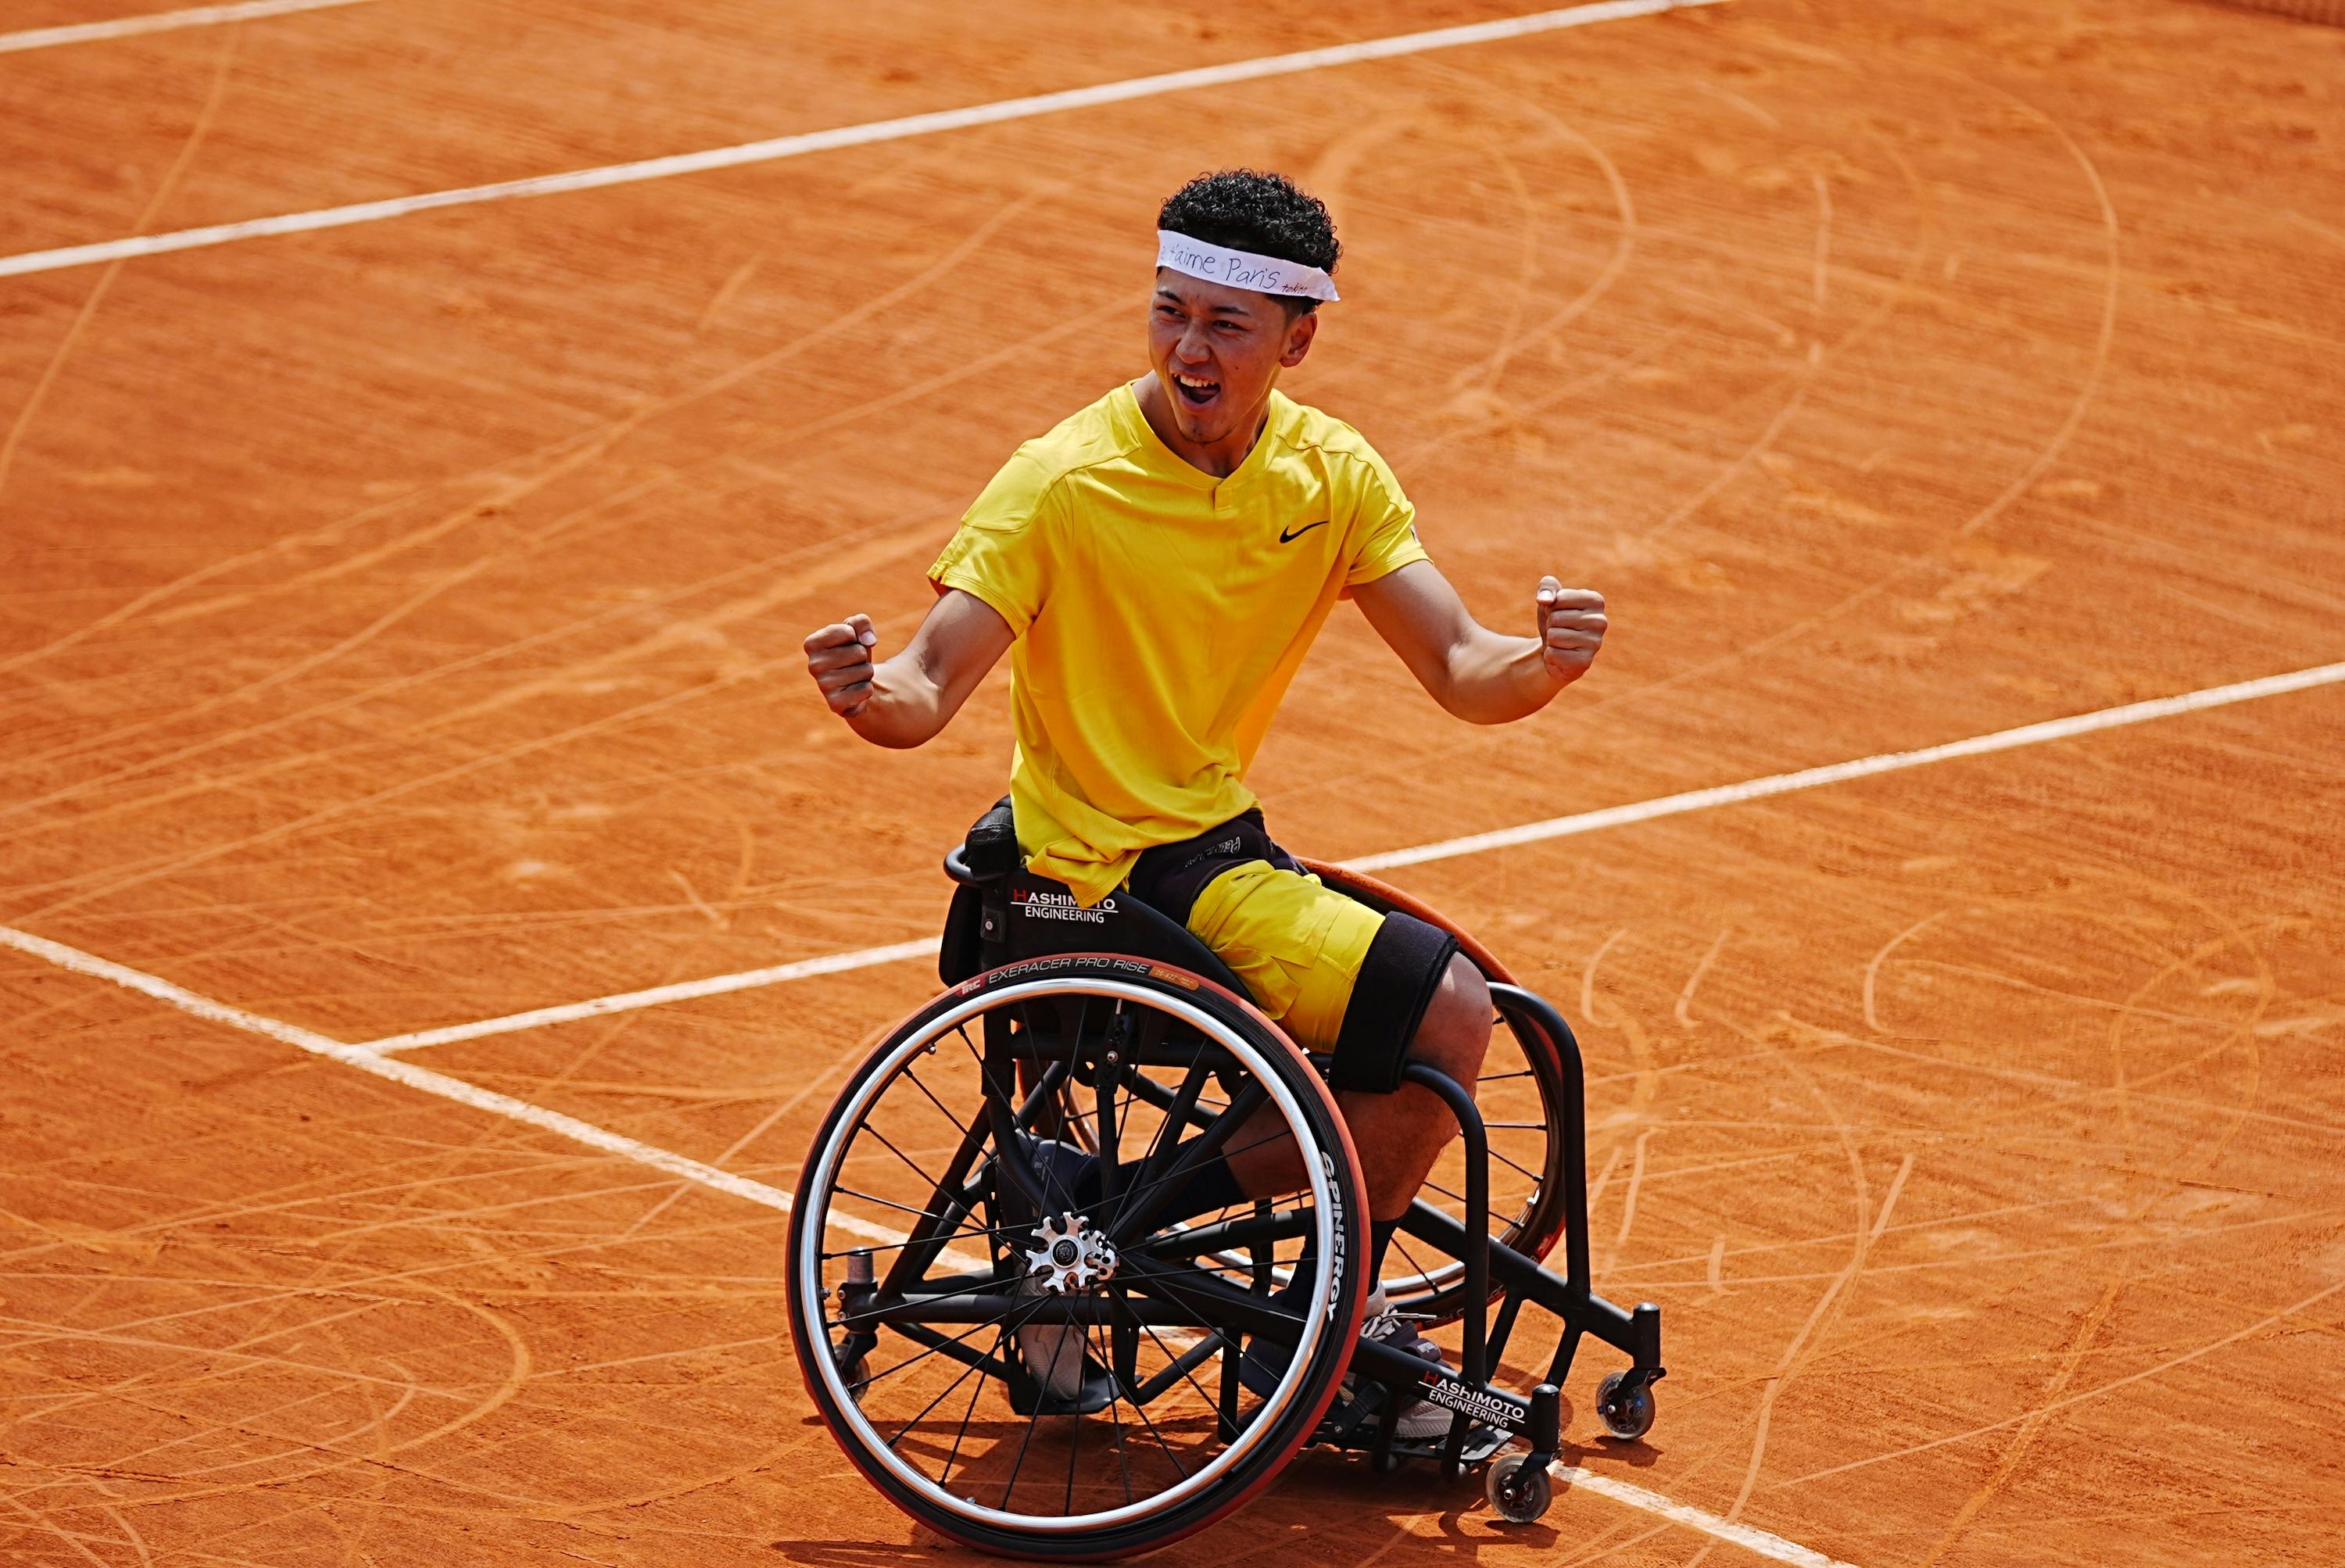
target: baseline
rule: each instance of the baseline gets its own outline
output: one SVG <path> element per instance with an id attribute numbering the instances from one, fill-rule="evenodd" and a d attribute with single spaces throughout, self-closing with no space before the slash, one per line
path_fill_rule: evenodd
<path id="1" fill-rule="evenodd" d="M 2345 682 L 2344 661 L 2038 722 L 1912 750 L 1888 753 L 1666 796 L 1354 859 L 1341 863 L 1349 870 L 1373 871 L 1430 862 L 1775 796 L 1950 760 L 1975 757 Z M 387 1053 L 452 1043 L 684 1000 L 935 955 L 938 940 L 926 938 L 661 986 L 378 1039 L 364 1048 Z"/>
<path id="2" fill-rule="evenodd" d="M 324 209 L 0 257 L 0 278 L 58 270 L 128 258 L 216 246 L 249 239 L 369 223 L 433 209 L 591 189 L 784 159 L 826 151 L 1357 63 L 1513 38 L 1603 22 L 1722 4 L 1728 0 L 1603 0 L 1558 10 L 1249 59 L 681 154 Z"/>
<path id="3" fill-rule="evenodd" d="M 0 34 L 0 53 L 16 52 L 366 4 L 377 0 L 244 0 L 237 4 L 218 5 L 83 24 L 59 25 Z"/>

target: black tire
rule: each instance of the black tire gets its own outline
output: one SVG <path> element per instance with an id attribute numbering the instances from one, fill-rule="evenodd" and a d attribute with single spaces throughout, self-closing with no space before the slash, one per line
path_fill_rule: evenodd
<path id="1" fill-rule="evenodd" d="M 1650 1431 L 1657 1417 L 1657 1406 L 1651 1384 L 1639 1378 L 1632 1383 L 1629 1373 L 1612 1372 L 1599 1382 L 1595 1410 L 1610 1438 L 1623 1441 L 1639 1441 Z"/>
<path id="2" fill-rule="evenodd" d="M 1546 1468 L 1530 1466 L 1528 1455 L 1513 1454 L 1498 1460 L 1490 1468 L 1486 1478 L 1486 1496 L 1501 1517 L 1513 1523 L 1528 1524 L 1543 1516 L 1552 1502 L 1552 1481 Z"/>
<path id="3" fill-rule="evenodd" d="M 990 1553 L 1051 1561 L 1099 1561 L 1152 1552 L 1215 1522 L 1267 1486 L 1317 1425 L 1342 1379 L 1363 1310 L 1365 1213 L 1358 1163 L 1332 1098 L 1304 1056 L 1257 1011 L 1209 982 L 1162 964 L 1104 955 L 1065 955 L 1010 964 L 958 985 L 896 1029 L 852 1075 L 816 1135 L 796 1195 L 787 1268 L 793 1341 L 815 1407 L 849 1459 L 897 1507 L 938 1533 Z M 1183 1151 L 1222 1138 L 1258 1105 L 1302 1145 L 1310 1186 L 1300 1196 L 1199 1216 L 1185 1227 L 1158 1223 L 1150 1192 L 1177 1190 Z M 1021 1116 L 1064 1115 L 1057 1083 L 1016 1095 L 1016 1059 L 1086 1080 L 1118 1189 L 1083 1196 L 1052 1185 L 1054 1165 L 1072 1145 L 1040 1140 Z M 849 1289 L 833 1233 L 877 1255 L 877 1283 Z M 1097 1249 L 1075 1273 L 1053 1267 L 1051 1239 L 1074 1234 Z M 1268 1330 L 1283 1323 L 1295 1345 L 1265 1371 Z M 1278 1279 L 1307 1268 L 1307 1300 L 1278 1297 Z M 924 1144 L 959 1135 L 943 1166 Z M 1251 1380 L 1240 1378 L 1239 1346 L 1254 1345 Z M 861 1359 L 866 1377 L 853 1390 L 841 1369 Z M 918 1234 L 909 1239 L 874 1216 L 890 1215 Z M 1081 1389 L 1048 1391 L 1053 1370 Z M 1030 1334 L 1051 1337 L 1037 1364 Z"/>

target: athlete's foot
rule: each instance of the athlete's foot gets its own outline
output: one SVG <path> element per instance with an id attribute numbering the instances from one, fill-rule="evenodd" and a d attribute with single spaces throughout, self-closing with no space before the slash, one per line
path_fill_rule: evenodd
<path id="1" fill-rule="evenodd" d="M 1011 1233 L 1002 1238 L 1006 1246 L 1021 1253 L 1040 1240 L 1043 1220 L 1098 1209 L 1101 1198 L 1098 1157 L 1061 1141 L 1038 1140 L 1029 1147 L 1030 1161 L 1048 1207 L 1040 1215 L 1030 1214 L 1031 1204 L 1011 1183 L 1002 1183 L 1002 1217 Z M 1083 1395 L 1091 1370 L 1084 1353 L 1085 1331 L 1071 1326 L 1030 1323 L 1018 1329 L 1014 1337 L 1024 1368 L 1051 1399 L 1066 1402 Z M 1178 1223 L 1245 1201 L 1223 1161 L 1216 1159 L 1196 1173 L 1175 1196 L 1163 1204 L 1152 1224 L 1159 1227 Z M 1044 1294 L 1035 1277 L 1022 1276 L 1015 1294 L 1023 1302 Z"/>
<path id="2" fill-rule="evenodd" d="M 1393 1313 L 1380 1286 L 1366 1304 L 1361 1336 L 1437 1366 L 1447 1364 L 1443 1348 L 1418 1332 L 1411 1318 Z M 1451 1426 L 1452 1413 L 1426 1400 L 1416 1400 L 1403 1409 L 1395 1428 L 1395 1437 L 1403 1441 L 1424 1441 L 1445 1435 Z"/>
<path id="3" fill-rule="evenodd" d="M 1030 1212 L 1032 1205 L 1013 1183 L 1001 1182 L 1001 1212 L 1010 1234 L 1001 1238 L 1013 1257 L 1023 1259 L 1040 1238 L 1042 1221 L 1084 1207 L 1097 1198 L 1096 1157 L 1056 1140 L 1039 1140 L 1029 1148 L 1030 1163 L 1049 1208 L 1043 1216 Z M 1027 1323 L 1017 1329 L 1014 1338 L 1024 1368 L 1050 1400 L 1071 1400 L 1082 1391 L 1085 1372 L 1084 1333 L 1067 1325 Z M 1046 1295 L 1039 1278 L 1030 1272 L 1020 1276 L 1013 1296 L 1023 1304 Z"/>
<path id="4" fill-rule="evenodd" d="M 1360 1338 L 1378 1342 L 1436 1365 L 1447 1364 L 1441 1346 L 1418 1333 L 1412 1319 L 1393 1313 L 1380 1287 L 1365 1303 Z M 1248 1390 L 1265 1397 L 1273 1391 L 1292 1360 L 1290 1347 L 1257 1338 L 1249 1344 L 1240 1362 L 1240 1380 Z M 1396 1437 L 1404 1441 L 1424 1441 L 1447 1434 L 1452 1413 L 1428 1401 L 1416 1400 L 1404 1409 L 1396 1423 Z M 1341 1392 L 1346 1400 L 1359 1397 L 1356 1380 L 1347 1378 Z"/>
<path id="5" fill-rule="evenodd" d="M 1051 1400 L 1071 1401 L 1081 1393 L 1085 1380 L 1085 1334 L 1081 1329 L 1061 1325 L 1026 1324 L 1016 1330 L 1017 1349 L 1027 1372 Z M 1040 1298 L 1046 1294 L 1038 1278 L 1030 1276 L 1021 1279 L 1015 1295 L 1021 1302 Z"/>

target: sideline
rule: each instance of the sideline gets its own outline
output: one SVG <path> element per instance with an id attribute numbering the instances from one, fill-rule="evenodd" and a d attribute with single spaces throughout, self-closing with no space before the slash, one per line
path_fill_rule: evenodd
<path id="1" fill-rule="evenodd" d="M 1344 866 L 1365 872 L 1426 863 L 1756 799 L 1954 759 L 1980 756 L 2345 682 L 2345 661 L 2026 725 L 1912 750 L 1889 753 L 1658 798 L 1350 860 Z M 938 940 L 926 938 L 627 993 L 375 1040 L 366 1048 L 388 1053 L 461 1041 L 824 974 L 842 972 L 935 954 Z"/>
<path id="2" fill-rule="evenodd" d="M 939 939 L 929 937 L 883 946 L 827 955 L 752 970 L 604 996 L 575 1003 L 553 1005 L 491 1019 L 404 1033 L 367 1042 L 364 1048 L 375 1053 L 391 1053 L 556 1024 L 600 1015 L 759 987 L 818 975 L 848 972 L 907 960 L 934 956 Z"/>
<path id="3" fill-rule="evenodd" d="M 217 5 L 90 23 L 46 27 L 0 34 L 0 53 L 10 53 L 371 3 L 376 0 L 245 0 L 238 4 Z"/>
<path id="4" fill-rule="evenodd" d="M 1250 59 L 681 154 L 295 213 L 0 257 L 0 278 L 53 271 L 123 259 L 221 245 L 243 239 L 375 222 L 426 210 L 597 188 L 752 164 L 1191 90 L 1511 38 L 1620 19 L 1723 4 L 1728 0 L 1604 0 L 1563 9 Z"/>
<path id="5" fill-rule="evenodd" d="M 1345 863 L 1351 869 L 1368 871 L 1414 865 L 1797 791 L 1944 761 L 1980 756 L 2343 682 L 2345 661 L 2035 723 L 1908 751 L 1893 752 L 1687 792 L 1361 858 Z"/>
<path id="6" fill-rule="evenodd" d="M 1558 1461 L 1549 1465 L 1549 1471 L 1568 1489 L 1584 1489 L 1662 1518 L 1769 1559 L 1798 1568 L 1855 1568 L 1853 1564 L 1755 1527 L 1716 1515 L 1642 1487 Z"/>
<path id="7" fill-rule="evenodd" d="M 161 978 L 10 926 L 0 925 L 0 947 L 12 948 L 71 972 L 111 982 L 197 1017 L 270 1038 L 418 1091 L 527 1125 L 599 1151 L 617 1156 L 706 1187 L 787 1214 L 793 1206 L 790 1195 L 774 1186 L 639 1141 L 566 1115 L 281 1021 L 246 1011 L 199 994 Z M 835 1226 L 876 1243 L 893 1244 L 904 1240 L 899 1233 L 847 1216 L 833 1216 Z"/>

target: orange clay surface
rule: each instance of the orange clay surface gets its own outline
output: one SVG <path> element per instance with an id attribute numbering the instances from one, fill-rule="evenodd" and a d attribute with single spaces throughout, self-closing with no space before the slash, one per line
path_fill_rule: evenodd
<path id="1" fill-rule="evenodd" d="M 824 713 L 796 667 L 805 629 L 864 608 L 897 647 L 929 597 L 920 570 L 1015 443 L 1137 370 L 1153 204 L 1204 167 L 1276 165 L 1330 200 L 1348 245 L 1340 304 L 1290 390 L 1357 423 L 1397 465 L 1436 556 L 1486 619 L 1523 625 L 1541 571 L 1606 590 L 1618 630 L 1592 677 L 1532 722 L 1487 732 L 1446 719 L 1348 611 L 1306 666 L 1255 776 L 1275 830 L 1300 851 L 1339 859 L 2345 658 L 2345 34 L 2181 0 L 1740 3 L 657 182 L 0 280 L 0 921 L 349 1042 L 930 934 L 944 907 L 937 856 L 1004 779 L 1003 677 L 923 752 L 870 750 Z M 1579 1023 L 1588 1050 L 1598 1286 L 1663 1304 L 1670 1373 L 1649 1444 L 1597 1441 L 1591 1349 L 1568 1391 L 1572 1461 L 1853 1564 L 2332 1563 L 2345 1522 L 2345 688 L 2339 687 L 1389 874 L 1470 928 Z M 879 1502 L 814 1421 L 786 1342 L 780 1215 L 0 951 L 0 1563 L 27 1564 L 869 1564 L 958 1559 Z M 1126 7 L 1063 0 L 848 5 L 381 0 L 306 15 L 0 56 L 0 254 L 582 167 L 1508 14 L 1495 0 Z M 903 963 L 416 1051 L 414 1062 L 787 1187 L 841 1071 L 935 982 Z M 1580 1487 L 1529 1529 L 1495 1526 L 1477 1489 L 1317 1455 L 1168 1563 L 1740 1563 L 1746 1550 Z M 16 0 L 10 29 L 158 7 Z"/>

